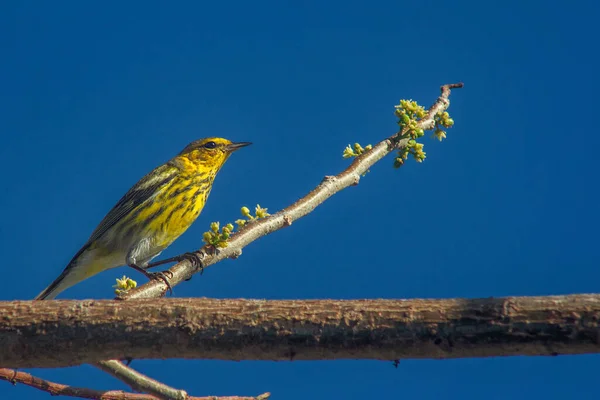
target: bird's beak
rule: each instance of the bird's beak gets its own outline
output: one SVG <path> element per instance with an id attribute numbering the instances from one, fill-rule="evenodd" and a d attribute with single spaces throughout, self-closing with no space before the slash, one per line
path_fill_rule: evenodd
<path id="1" fill-rule="evenodd" d="M 226 146 L 226 150 L 230 152 L 236 151 L 237 150 L 243 147 L 245 147 L 253 143 L 249 142 L 235 142 L 237 143 L 232 143 Z"/>

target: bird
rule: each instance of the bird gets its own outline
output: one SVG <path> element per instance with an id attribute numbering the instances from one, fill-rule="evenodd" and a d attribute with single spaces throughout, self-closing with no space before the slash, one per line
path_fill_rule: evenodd
<path id="1" fill-rule="evenodd" d="M 250 142 L 232 142 L 226 138 L 210 137 L 191 142 L 178 154 L 167 162 L 157 167 L 138 181 L 116 204 L 102 220 L 85 243 L 55 280 L 34 299 L 37 300 L 53 299 L 64 290 L 88 278 L 108 269 L 127 265 L 143 273 L 150 278 L 156 278 L 159 273 L 152 274 L 146 271 L 151 261 L 156 257 L 190 227 L 200 214 L 210 193 L 215 177 L 225 162 L 234 151 L 251 144 Z"/>

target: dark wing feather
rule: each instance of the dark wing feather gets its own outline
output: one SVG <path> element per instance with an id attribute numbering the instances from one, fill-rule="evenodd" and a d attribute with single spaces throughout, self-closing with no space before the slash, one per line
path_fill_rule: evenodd
<path id="1" fill-rule="evenodd" d="M 93 242 L 99 238 L 119 221 L 124 216 L 149 199 L 158 192 L 161 188 L 169 183 L 177 174 L 179 170 L 173 163 L 169 162 L 158 167 L 145 176 L 130 189 L 117 203 L 104 218 L 92 234 L 88 241 L 88 244 Z"/>

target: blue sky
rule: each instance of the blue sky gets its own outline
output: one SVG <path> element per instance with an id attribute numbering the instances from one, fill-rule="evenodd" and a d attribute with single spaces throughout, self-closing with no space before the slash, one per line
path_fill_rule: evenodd
<path id="1" fill-rule="evenodd" d="M 382 160 L 358 185 L 339 194 L 291 227 L 250 245 L 238 260 L 228 260 L 174 289 L 177 297 L 296 299 L 428 298 L 542 295 L 598 292 L 599 267 L 597 226 L 600 220 L 596 158 L 600 140 L 595 128 L 599 90 L 596 19 L 600 6 L 591 1 L 573 1 L 559 8 L 540 1 L 516 2 L 307 2 L 291 5 L 280 2 L 177 3 L 49 2 L 23 1 L 0 5 L 0 130 L 3 134 L 0 154 L 5 192 L 0 201 L 4 213 L 0 231 L 5 283 L 0 300 L 31 299 L 55 278 L 120 196 L 144 174 L 173 156 L 192 140 L 213 135 L 255 143 L 232 156 L 217 178 L 210 199 L 198 221 L 163 254 L 171 256 L 198 248 L 210 221 L 235 221 L 241 206 L 259 203 L 273 212 L 292 203 L 316 185 L 324 175 L 338 173 L 349 163 L 340 156 L 348 142 L 373 143 L 396 131 L 393 107 L 400 98 L 412 98 L 429 107 L 443 84 L 464 80 L 466 88 L 452 92 L 450 112 L 456 123 L 445 142 L 425 140 L 426 162 L 393 170 L 393 157 Z M 331 398 L 515 398 L 596 398 L 598 355 L 557 357 L 403 361 L 397 369 L 386 361 L 246 362 L 159 360 L 134 362 L 139 371 L 196 395 L 254 395 L 270 390 L 276 399 Z M 90 366 L 32 371 L 42 378 L 103 390 L 125 388 L 121 383 Z M 60 298 L 111 298 L 114 279 L 126 273 L 141 282 L 145 279 L 126 268 L 105 272 L 63 293 Z M 0 383 L 0 399 L 47 399 L 45 392 Z"/>

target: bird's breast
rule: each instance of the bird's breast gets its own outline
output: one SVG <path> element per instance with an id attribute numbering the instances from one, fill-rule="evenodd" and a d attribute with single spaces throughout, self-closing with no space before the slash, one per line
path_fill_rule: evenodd
<path id="1" fill-rule="evenodd" d="M 155 202 L 156 206 L 153 212 L 154 217 L 150 229 L 153 231 L 160 232 L 158 239 L 158 245 L 168 245 L 188 229 L 197 218 L 202 210 L 210 192 L 212 180 L 199 177 L 186 178 L 182 177 L 173 182 L 168 189 L 158 195 Z"/>

